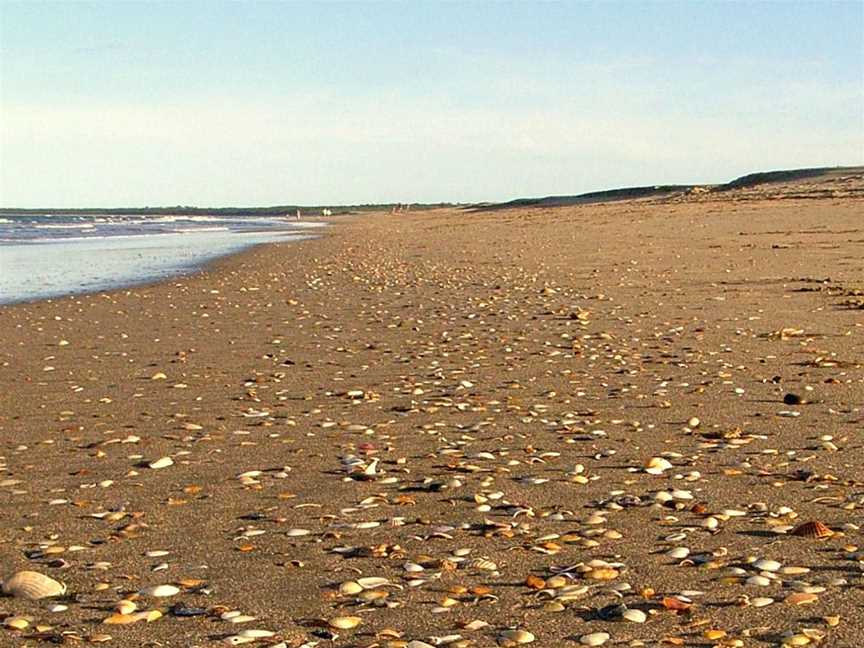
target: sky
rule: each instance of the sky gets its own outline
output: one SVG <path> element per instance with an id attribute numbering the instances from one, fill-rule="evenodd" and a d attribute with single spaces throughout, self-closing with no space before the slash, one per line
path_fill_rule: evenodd
<path id="1" fill-rule="evenodd" d="M 722 182 L 756 170 L 864 164 L 864 1 L 778 2 L 363 2 L 18 2 L 0 0 L 0 207 L 236 206 L 353 204 L 379 202 L 468 202 L 568 194 L 635 185 Z"/>

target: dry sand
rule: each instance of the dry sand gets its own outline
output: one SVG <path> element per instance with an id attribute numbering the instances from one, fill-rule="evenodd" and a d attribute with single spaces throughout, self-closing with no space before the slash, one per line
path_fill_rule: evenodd
<path id="1" fill-rule="evenodd" d="M 823 646 L 852 648 L 864 644 L 864 515 L 864 201 L 854 193 L 794 186 L 681 199 L 472 214 L 451 210 L 397 216 L 375 214 L 340 224 L 318 240 L 264 247 L 220 262 L 201 274 L 155 286 L 0 308 L 0 495 L 2 576 L 22 570 L 38 571 L 68 585 L 65 596 L 46 600 L 0 597 L 0 613 L 28 617 L 24 630 L 0 629 L 0 646 L 106 641 L 115 646 L 212 646 L 251 629 L 275 632 L 248 645 L 389 646 L 497 646 L 519 637 L 542 647 L 577 646 L 585 634 L 609 633 L 606 645 L 779 646 L 790 633 Z M 124 597 L 164 616 L 123 625 L 102 624 Z M 789 534 L 800 523 L 819 520 L 835 533 L 822 541 Z M 367 577 L 388 579 L 356 594 L 339 594 L 338 584 Z M 179 593 L 161 599 L 137 593 L 162 583 L 179 585 Z M 353 630 L 327 628 L 337 616 L 363 619 Z M 642 470 L 652 456 L 673 465 L 657 476 Z M 619 604 L 646 613 L 645 623 L 622 620 Z M 256 618 L 241 624 L 221 618 L 232 610 Z M 174 464 L 157 470 L 146 465 L 165 456 Z M 783 404 L 790 392 L 806 403 Z"/>

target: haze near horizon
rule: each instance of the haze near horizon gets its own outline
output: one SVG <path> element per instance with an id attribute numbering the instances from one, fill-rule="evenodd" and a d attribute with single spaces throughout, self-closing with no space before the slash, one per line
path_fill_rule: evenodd
<path id="1" fill-rule="evenodd" d="M 785 3 L 350 3 L 4 3 L 0 7 L 0 207 L 236 206 L 502 200 L 654 184 L 722 182 L 755 170 L 861 164 L 864 159 L 864 4 L 856 2 Z"/>

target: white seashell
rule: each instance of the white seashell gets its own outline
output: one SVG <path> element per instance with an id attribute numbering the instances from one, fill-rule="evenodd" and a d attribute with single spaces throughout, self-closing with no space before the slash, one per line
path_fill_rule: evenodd
<path id="1" fill-rule="evenodd" d="M 636 623 L 643 623 L 646 621 L 647 617 L 646 613 L 641 610 L 635 609 L 627 609 L 621 616 L 626 620 Z"/>
<path id="2" fill-rule="evenodd" d="M 757 586 L 768 586 L 771 584 L 771 580 L 764 576 L 759 575 L 750 576 L 746 581 L 747 584 Z"/>
<path id="3" fill-rule="evenodd" d="M 363 589 L 374 589 L 380 587 L 385 586 L 390 584 L 388 579 L 381 577 L 363 577 L 355 580 Z"/>
<path id="4" fill-rule="evenodd" d="M 781 563 L 773 560 L 765 559 L 760 559 L 753 562 L 753 567 L 761 571 L 774 572 L 778 571 L 782 567 Z"/>
<path id="5" fill-rule="evenodd" d="M 170 457 L 165 456 L 158 459 L 148 464 L 151 469 L 160 469 L 168 467 L 174 464 L 173 459 Z"/>
<path id="6" fill-rule="evenodd" d="M 140 593 L 145 596 L 160 598 L 173 596 L 179 593 L 180 589 L 173 585 L 164 584 L 149 587 L 141 590 Z"/>
<path id="7" fill-rule="evenodd" d="M 3 582 L 3 592 L 8 595 L 19 598 L 25 598 L 31 600 L 35 600 L 60 596 L 66 593 L 66 585 L 47 576 L 34 571 L 19 571 Z"/>
<path id="8" fill-rule="evenodd" d="M 312 532 L 308 529 L 294 528 L 286 531 L 286 535 L 289 537 L 299 537 L 308 535 Z"/>
<path id="9" fill-rule="evenodd" d="M 729 517 L 742 517 L 746 515 L 745 511 L 734 509 L 723 509 L 722 514 Z"/>
<path id="10" fill-rule="evenodd" d="M 764 607 L 770 605 L 774 603 L 774 599 L 769 597 L 758 597 L 751 599 L 750 603 L 754 607 Z"/>
<path id="11" fill-rule="evenodd" d="M 609 640 L 610 636 L 608 633 L 602 632 L 595 632 L 593 633 L 587 634 L 580 637 L 580 643 L 587 646 L 599 646 L 605 643 Z"/>
<path id="12" fill-rule="evenodd" d="M 668 551 L 666 554 L 667 557 L 675 559 L 681 559 L 685 558 L 689 555 L 690 551 L 687 547 L 678 547 Z"/>
<path id="13" fill-rule="evenodd" d="M 660 457 L 652 457 L 646 463 L 643 469 L 648 474 L 658 475 L 672 468 L 673 464 L 664 458 Z"/>
<path id="14" fill-rule="evenodd" d="M 275 632 L 261 629 L 245 629 L 237 635 L 244 638 L 266 638 L 274 636 L 276 634 Z"/>

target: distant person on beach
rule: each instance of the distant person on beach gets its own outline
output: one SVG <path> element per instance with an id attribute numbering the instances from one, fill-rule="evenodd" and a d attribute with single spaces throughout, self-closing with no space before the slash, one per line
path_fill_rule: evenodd
<path id="1" fill-rule="evenodd" d="M 296 211 L 296 220 L 299 221 L 301 220 L 301 212 L 299 208 Z"/>

